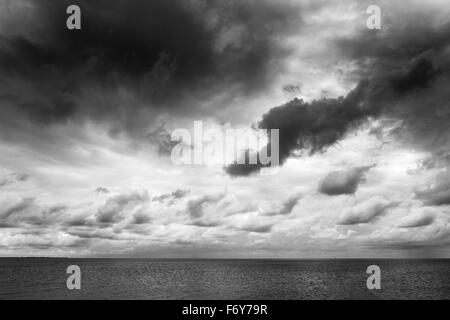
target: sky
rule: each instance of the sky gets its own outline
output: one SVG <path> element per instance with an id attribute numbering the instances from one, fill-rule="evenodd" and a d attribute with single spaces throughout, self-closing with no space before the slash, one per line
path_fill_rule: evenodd
<path id="1" fill-rule="evenodd" d="M 450 257 L 450 8 L 448 0 L 418 1 L 208 0 L 97 1 L 0 0 L 0 256 L 43 256 L 205 258 L 421 258 Z M 271 174 L 264 174 L 259 165 L 177 165 L 171 160 L 173 130 L 184 128 L 191 131 L 196 120 L 208 128 L 279 129 L 279 167 Z M 73 3 L 81 8 L 81 30 L 66 29 L 67 7 Z M 381 8 L 381 29 L 368 29 L 366 8 L 372 4 Z"/>

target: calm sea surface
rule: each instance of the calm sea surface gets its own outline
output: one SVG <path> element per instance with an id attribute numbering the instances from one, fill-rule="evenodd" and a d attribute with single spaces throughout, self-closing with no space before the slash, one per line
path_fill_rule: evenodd
<path id="1" fill-rule="evenodd" d="M 66 259 L 26 258 L 0 258 L 0 299 L 251 299 L 450 299 L 450 260 L 161 260 L 139 259 Z M 367 277 L 366 268 L 373 263 L 381 268 L 381 290 L 368 290 L 366 286 Z M 66 286 L 67 275 L 66 270 L 69 265 L 78 265 L 81 269 L 81 290 L 68 290 Z"/>

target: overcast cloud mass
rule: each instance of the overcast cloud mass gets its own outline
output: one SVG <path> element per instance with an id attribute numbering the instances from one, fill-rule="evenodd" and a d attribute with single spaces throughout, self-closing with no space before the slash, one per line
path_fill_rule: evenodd
<path id="1" fill-rule="evenodd" d="M 74 0 L 0 0 L 0 256 L 247 257 L 291 258 L 356 257 L 450 257 L 450 6 L 447 0 L 367 1 L 165 0 L 140 1 Z M 275 175 L 262 175 L 260 165 L 175 165 L 171 160 L 171 132 L 178 128 L 192 129 L 194 121 L 202 120 L 209 128 L 280 129 L 280 164 Z M 66 8 L 73 3 L 81 6 L 82 30 L 66 29 Z M 382 30 L 368 30 L 366 8 L 374 4 L 381 7 Z"/>

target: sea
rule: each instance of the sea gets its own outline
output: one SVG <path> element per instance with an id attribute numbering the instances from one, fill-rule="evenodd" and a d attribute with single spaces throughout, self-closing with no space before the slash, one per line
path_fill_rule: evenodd
<path id="1" fill-rule="evenodd" d="M 320 299 L 331 300 L 346 299 L 355 300 L 378 299 L 450 299 L 450 259 L 406 260 L 333 259 L 328 260 L 200 260 L 166 259 L 97 259 L 37 258 L 0 258 L 0 300 L 32 299 L 36 300 L 97 299 L 106 300 L 113 299 L 126 300 L 131 299 L 172 300 L 176 299 L 187 300 L 315 300 Z M 67 268 L 72 265 L 80 266 L 80 290 L 69 290 L 66 283 L 71 274 L 67 274 Z M 380 266 L 380 289 L 368 290 L 367 280 L 371 275 L 367 273 L 367 268 L 372 265 Z"/>

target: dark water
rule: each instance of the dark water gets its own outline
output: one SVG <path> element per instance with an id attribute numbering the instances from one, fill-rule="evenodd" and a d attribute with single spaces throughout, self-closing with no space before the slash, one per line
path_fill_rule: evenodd
<path id="1" fill-rule="evenodd" d="M 450 299 L 450 260 L 158 260 L 136 259 L 19 259 L 1 258 L 0 263 L 0 299 L 251 299 L 442 299 Z M 367 277 L 366 268 L 373 263 L 381 268 L 381 290 L 368 290 L 366 286 Z M 67 275 L 66 270 L 69 265 L 78 265 L 81 269 L 81 290 L 68 290 L 66 286 Z"/>

